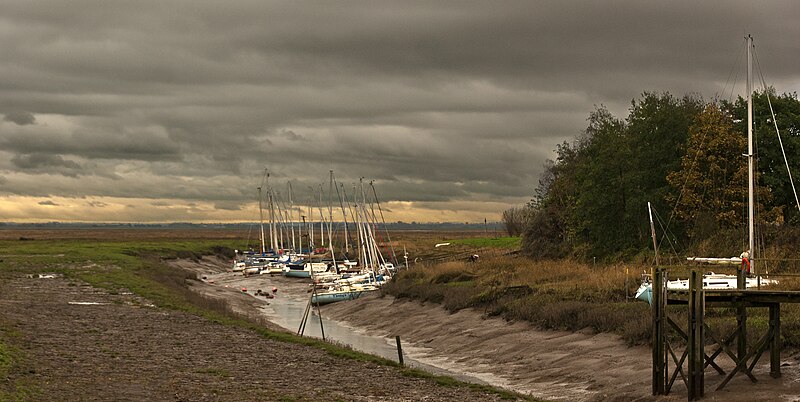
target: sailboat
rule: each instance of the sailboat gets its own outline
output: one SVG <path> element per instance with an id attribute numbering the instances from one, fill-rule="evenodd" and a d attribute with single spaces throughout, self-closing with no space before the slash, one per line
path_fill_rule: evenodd
<path id="1" fill-rule="evenodd" d="M 315 280 L 314 288 L 315 292 L 311 299 L 313 304 L 326 304 L 339 301 L 356 299 L 366 293 L 378 290 L 387 281 L 393 270 L 393 266 L 389 269 L 390 263 L 384 259 L 376 241 L 373 226 L 376 217 L 369 210 L 362 180 L 361 185 L 361 200 L 355 202 L 353 219 L 358 233 L 360 270 L 360 275 L 351 275 L 347 273 L 340 274 L 324 282 Z M 342 267 L 350 271 L 356 265 L 345 260 Z M 315 290 L 318 287 L 322 287 L 319 291 Z"/>
<path id="2" fill-rule="evenodd" d="M 757 274 L 756 266 L 755 227 L 754 223 L 755 211 L 755 163 L 754 159 L 752 89 L 752 59 L 753 37 L 748 35 L 747 40 L 747 119 L 748 145 L 747 155 L 748 163 L 748 250 L 741 253 L 739 257 L 721 258 L 695 257 L 687 257 L 687 262 L 720 265 L 741 265 L 741 269 L 748 273 L 753 272 L 757 275 L 744 277 L 744 288 L 754 288 L 766 285 L 776 284 L 777 280 L 764 278 Z M 720 274 L 709 272 L 703 275 L 703 289 L 737 289 L 741 285 L 736 275 Z M 634 297 L 652 304 L 652 285 L 649 280 L 649 276 L 644 274 L 642 283 Z M 674 290 L 689 289 L 688 279 L 667 280 L 666 286 L 668 290 Z M 653 236 L 654 247 L 656 247 L 655 234 L 650 206 L 648 202 L 648 208 L 650 215 L 651 232 Z"/>

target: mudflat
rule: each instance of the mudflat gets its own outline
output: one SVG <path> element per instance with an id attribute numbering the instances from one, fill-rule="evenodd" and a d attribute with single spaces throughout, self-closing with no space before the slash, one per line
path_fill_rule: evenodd
<path id="1" fill-rule="evenodd" d="M 451 313 L 437 304 L 398 299 L 377 293 L 354 300 L 322 306 L 323 316 L 369 334 L 391 338 L 401 336 L 405 353 L 419 360 L 480 379 L 490 384 L 545 400 L 596 401 L 615 401 L 686 400 L 686 389 L 678 378 L 670 396 L 654 398 L 651 393 L 651 349 L 647 346 L 628 347 L 620 337 L 606 333 L 554 331 L 542 331 L 525 322 L 508 322 L 500 318 L 488 317 L 481 310 L 469 309 Z M 722 391 L 713 391 L 724 377 L 709 368 L 706 374 L 706 400 L 737 401 L 800 401 L 800 367 L 796 355 L 788 352 L 783 357 L 782 378 L 774 379 L 769 376 L 769 362 L 763 358 L 753 371 L 759 383 L 753 383 L 743 375 L 737 375 Z M 270 289 L 274 284 L 284 292 L 305 292 L 308 286 L 306 281 L 278 276 L 259 275 L 244 277 L 239 274 L 223 273 L 224 263 L 205 258 L 198 262 L 186 260 L 176 261 L 175 265 L 201 273 L 217 273 L 215 284 L 202 283 L 194 290 L 238 300 L 235 304 L 243 309 L 257 307 L 260 301 L 239 291 L 241 287 Z M 730 360 L 723 357 L 716 361 L 729 372 L 734 366 Z"/>
<path id="2" fill-rule="evenodd" d="M 36 391 L 30 400 L 136 400 L 205 401 L 218 400 L 403 401 L 500 400 L 497 394 L 465 388 L 443 387 L 428 379 L 407 377 L 398 368 L 336 357 L 318 348 L 267 339 L 248 329 L 222 325 L 194 315 L 153 306 L 150 301 L 126 292 L 111 293 L 71 279 L 8 273 L 0 283 L 0 327 L 7 341 L 23 350 L 25 366 L 14 371 L 9 381 L 0 382 L 0 390 L 10 391 L 11 384 L 26 384 Z M 650 397 L 650 350 L 646 347 L 628 347 L 615 335 L 537 330 L 529 324 L 485 317 L 482 311 L 466 310 L 451 314 L 438 305 L 376 295 L 323 307 L 324 316 L 379 337 L 401 335 L 406 353 L 485 380 L 494 385 L 550 400 L 684 400 L 687 394 L 679 379 L 671 396 Z M 712 391 L 721 378 L 711 371 L 706 374 L 706 400 L 743 401 L 797 401 L 800 394 L 800 372 L 797 358 L 786 353 L 780 380 L 768 377 L 768 365 L 762 361 L 754 370 L 758 384 L 738 375 L 723 391 Z M 220 282 L 192 281 L 191 289 L 206 296 L 227 300 L 236 312 L 259 315 L 263 301 L 240 291 L 238 282 L 260 280 L 226 273 L 228 262 L 208 257 L 197 260 L 177 260 L 172 265 L 196 272 L 199 278 L 208 273 L 227 278 Z M 306 285 L 288 278 L 275 277 L 283 291 L 302 291 Z M 266 323 L 273 331 L 281 328 Z"/>
<path id="3" fill-rule="evenodd" d="M 0 383 L 0 390 L 13 393 L 12 384 L 23 384 L 34 391 L 28 399 L 36 401 L 296 401 L 405 401 L 500 400 L 499 395 L 463 387 L 444 387 L 432 380 L 403 375 L 399 368 L 336 357 L 323 350 L 309 346 L 267 339 L 251 330 L 218 324 L 195 315 L 153 306 L 148 300 L 125 292 L 111 293 L 61 276 L 9 275 L 0 282 L 0 333 L 6 343 L 20 349 L 24 357 L 23 366 L 12 370 L 11 377 Z"/>

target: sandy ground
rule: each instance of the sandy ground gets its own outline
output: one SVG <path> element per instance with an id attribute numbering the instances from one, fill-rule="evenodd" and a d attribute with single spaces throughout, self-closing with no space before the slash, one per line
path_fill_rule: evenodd
<path id="1" fill-rule="evenodd" d="M 590 331 L 577 332 L 541 331 L 525 323 L 510 323 L 498 318 L 487 318 L 479 311 L 466 309 L 452 315 L 438 305 L 371 295 L 361 299 L 324 306 L 322 314 L 327 318 L 343 322 L 350 326 L 374 335 L 388 337 L 401 336 L 406 353 L 423 361 L 479 378 L 491 384 L 545 399 L 579 401 L 686 400 L 686 389 L 679 377 L 670 396 L 654 398 L 650 395 L 651 353 L 649 347 L 627 347 L 619 337 L 609 334 L 595 334 Z M 737 401 L 800 401 L 800 360 L 791 356 L 783 356 L 782 378 L 774 379 L 769 376 L 768 358 L 763 357 L 754 372 L 759 382 L 754 384 L 743 375 L 736 376 L 722 391 L 713 391 L 723 378 L 710 370 L 706 374 L 706 400 Z M 212 261 L 205 260 L 205 266 L 183 261 L 180 265 L 193 268 L 200 272 L 216 272 L 212 286 L 227 287 L 239 292 L 241 287 L 280 286 L 282 292 L 304 292 L 307 284 L 292 278 L 263 278 L 252 276 L 248 278 L 219 271 Z M 721 358 L 716 362 L 728 369 L 732 368 L 729 360 Z M 249 304 L 253 298 L 241 295 Z"/>

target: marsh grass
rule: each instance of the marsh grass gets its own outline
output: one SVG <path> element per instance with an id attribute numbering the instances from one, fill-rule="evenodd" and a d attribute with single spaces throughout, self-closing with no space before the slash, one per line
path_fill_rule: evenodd
<path id="1" fill-rule="evenodd" d="M 443 307 L 452 312 L 471 307 L 479 309 L 489 316 L 498 316 L 512 321 L 516 320 L 527 321 L 543 329 L 579 331 L 587 329 L 618 334 L 630 345 L 650 343 L 652 330 L 650 305 L 631 299 L 640 283 L 640 275 L 647 267 L 640 265 L 595 265 L 564 261 L 535 261 L 522 257 L 501 254 L 472 263 L 460 261 L 417 266 L 401 272 L 383 289 L 386 293 L 399 297 L 440 303 Z M 784 304 L 781 311 L 783 344 L 788 347 L 800 347 L 800 304 Z M 731 309 L 707 308 L 706 321 L 721 340 L 736 328 L 735 312 Z M 748 312 L 748 335 L 750 339 L 758 339 L 769 329 L 768 309 L 750 308 Z M 800 290 L 800 276 L 776 277 L 781 282 L 770 289 L 783 290 Z M 669 313 L 674 322 L 684 326 L 687 319 L 685 308 L 670 308 Z M 671 271 L 671 276 L 680 277 L 683 272 Z M 676 337 L 673 341 L 677 343 L 684 342 Z"/>
<path id="2" fill-rule="evenodd" d="M 477 262 L 452 262 L 416 267 L 400 273 L 384 290 L 395 296 L 440 303 L 451 312 L 470 307 L 482 309 L 487 315 L 508 319 L 528 321 L 541 328 L 574 331 L 588 329 L 598 332 L 619 333 L 628 344 L 643 344 L 649 342 L 651 322 L 648 305 L 628 299 L 634 294 L 639 282 L 638 273 L 642 271 L 638 267 L 614 266 L 598 266 L 562 261 L 535 261 L 519 256 L 500 255 L 490 258 L 482 258 Z"/>

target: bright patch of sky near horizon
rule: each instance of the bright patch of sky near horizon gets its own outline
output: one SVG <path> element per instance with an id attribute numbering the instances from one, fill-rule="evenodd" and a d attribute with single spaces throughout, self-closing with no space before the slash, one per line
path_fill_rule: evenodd
<path id="1" fill-rule="evenodd" d="M 95 0 L 57 1 L 4 1 L 0 29 L 0 221 L 242 221 L 257 218 L 256 197 L 265 166 L 271 173 L 270 183 L 284 194 L 290 179 L 298 202 L 306 202 L 321 183 L 326 192 L 330 169 L 350 193 L 358 179 L 373 180 L 388 220 L 475 222 L 497 220 L 504 209 L 530 200 L 546 159 L 551 158 L 557 144 L 579 136 L 594 105 L 606 105 L 617 117 L 624 117 L 631 100 L 648 90 L 726 97 L 731 91 L 730 73 L 743 46 L 744 34 L 753 33 L 766 80 L 780 92 L 800 91 L 799 2 L 687 1 L 657 3 L 636 1 L 574 2 L 553 1 L 459 2 L 312 1 L 308 2 L 240 1 L 225 3 L 198 0 L 119 3 Z M 734 95 L 743 91 L 743 72 L 739 73 Z"/>

